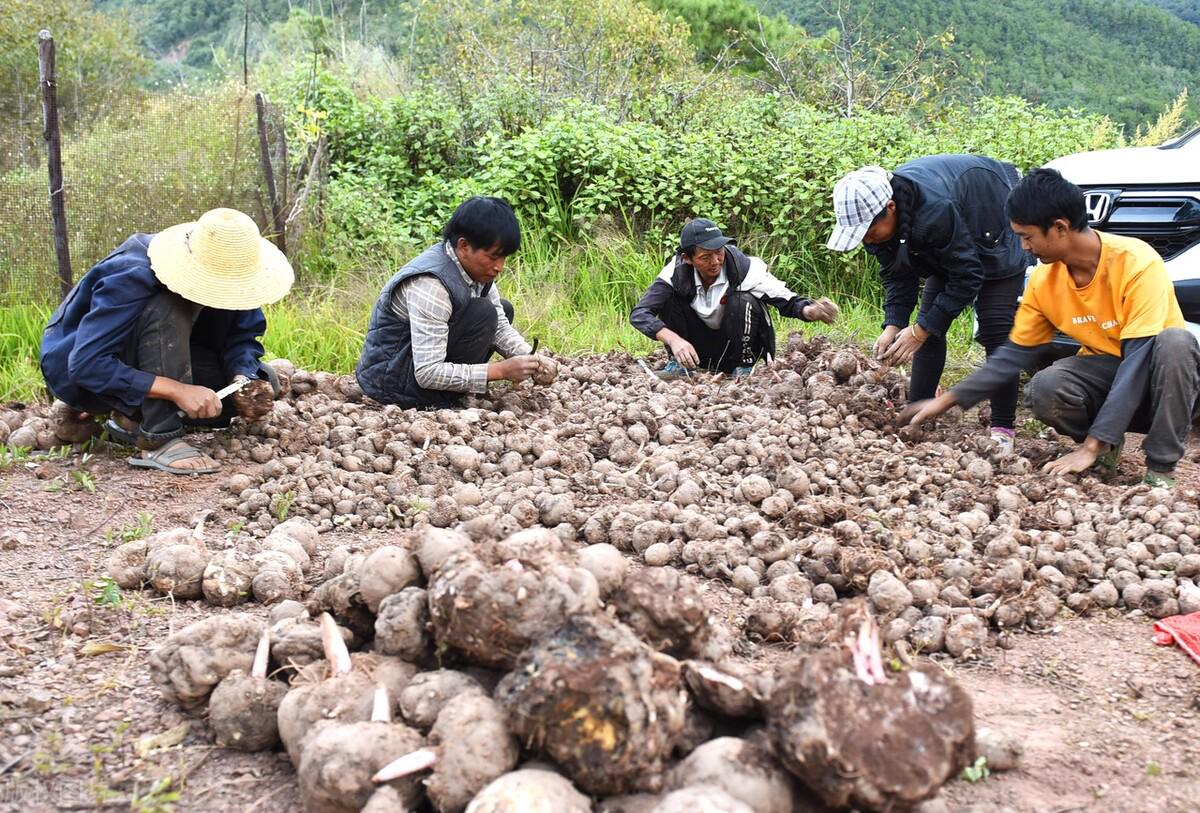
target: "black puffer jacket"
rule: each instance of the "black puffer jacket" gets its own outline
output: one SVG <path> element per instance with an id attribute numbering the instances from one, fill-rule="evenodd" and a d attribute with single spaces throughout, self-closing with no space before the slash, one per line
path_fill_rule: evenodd
<path id="1" fill-rule="evenodd" d="M 944 336 L 953 319 L 974 300 L 984 279 L 1003 279 L 1023 272 L 1032 261 L 1011 229 L 1003 205 L 1020 175 L 1012 165 L 982 156 L 943 154 L 916 159 L 894 170 L 897 182 L 910 184 L 914 203 L 910 211 L 901 214 L 901 226 L 890 243 L 864 246 L 879 261 L 885 289 L 885 325 L 906 326 L 919 297 L 919 279 L 934 275 L 945 281 L 945 287 L 926 314 L 919 317 L 917 322 L 932 334 Z M 902 240 L 905 220 L 908 226 L 907 240 Z"/>

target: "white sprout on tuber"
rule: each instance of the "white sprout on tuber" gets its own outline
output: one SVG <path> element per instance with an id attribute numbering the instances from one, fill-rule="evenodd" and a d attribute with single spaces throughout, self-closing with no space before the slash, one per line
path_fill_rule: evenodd
<path id="1" fill-rule="evenodd" d="M 322 643 L 326 658 L 334 675 L 348 674 L 353 670 L 349 651 L 333 618 L 329 613 L 321 613 L 320 620 Z"/>
<path id="2" fill-rule="evenodd" d="M 372 777 L 372 781 L 376 783 L 384 783 L 431 768 L 437 763 L 441 752 L 436 748 L 423 748 L 404 755 L 389 763 L 378 771 Z"/>
<path id="3" fill-rule="evenodd" d="M 861 681 L 870 686 L 883 684 L 888 681 L 883 668 L 880 652 L 880 640 L 878 627 L 872 616 L 867 616 L 863 621 L 856 635 L 848 641 L 857 676 Z"/>
<path id="4" fill-rule="evenodd" d="M 205 546 L 204 526 L 212 510 L 204 510 L 199 515 L 195 526 L 190 537 L 192 544 L 204 553 L 208 552 L 206 544 Z"/>
<path id="5" fill-rule="evenodd" d="M 371 721 L 387 723 L 391 722 L 391 703 L 385 686 L 381 684 L 376 686 L 371 716 Z"/>
<path id="6" fill-rule="evenodd" d="M 705 666 L 699 666 L 696 671 L 706 679 L 726 686 L 735 691 L 745 691 L 745 686 L 744 682 L 737 678 L 726 674 L 718 670 Z"/>
<path id="7" fill-rule="evenodd" d="M 252 666 L 251 677 L 257 679 L 266 679 L 267 675 L 270 647 L 270 640 L 269 627 L 265 627 L 258 644 L 254 660 Z"/>

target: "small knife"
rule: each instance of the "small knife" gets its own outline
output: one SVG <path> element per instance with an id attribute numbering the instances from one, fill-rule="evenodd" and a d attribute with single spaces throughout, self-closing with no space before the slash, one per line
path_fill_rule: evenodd
<path id="1" fill-rule="evenodd" d="M 243 378 L 216 391 L 216 395 L 220 401 L 237 392 L 250 383 L 251 379 Z M 187 414 L 182 410 L 177 410 L 177 414 L 181 417 L 187 417 Z"/>
<path id="2" fill-rule="evenodd" d="M 233 393 L 237 392 L 250 383 L 251 379 L 245 378 L 240 379 L 222 388 L 216 392 L 217 397 L 222 400 Z"/>

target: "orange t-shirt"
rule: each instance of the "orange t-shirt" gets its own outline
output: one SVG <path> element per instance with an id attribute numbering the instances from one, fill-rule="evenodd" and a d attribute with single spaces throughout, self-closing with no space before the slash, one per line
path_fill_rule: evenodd
<path id="1" fill-rule="evenodd" d="M 1157 336 L 1165 328 L 1186 326 L 1163 261 L 1149 244 L 1135 238 L 1098 232 L 1101 242 L 1101 252 L 1095 276 L 1087 286 L 1080 288 L 1075 285 L 1064 262 L 1037 265 L 1028 281 L 1009 337 L 1015 344 L 1030 347 L 1049 343 L 1057 330 L 1080 342 L 1080 355 L 1105 354 L 1120 357 L 1122 340 Z"/>

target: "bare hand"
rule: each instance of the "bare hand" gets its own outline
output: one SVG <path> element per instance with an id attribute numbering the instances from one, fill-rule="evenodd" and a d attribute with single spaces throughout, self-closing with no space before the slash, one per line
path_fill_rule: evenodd
<path id="1" fill-rule="evenodd" d="M 692 344 L 683 338 L 678 338 L 668 345 L 675 360 L 685 367 L 691 368 L 699 365 L 699 359 L 698 354 Z"/>
<path id="2" fill-rule="evenodd" d="M 509 358 L 497 363 L 499 373 L 498 377 L 515 383 L 522 381 L 535 375 L 541 367 L 538 357 L 534 355 L 522 355 Z"/>
<path id="3" fill-rule="evenodd" d="M 809 321 L 819 321 L 829 324 L 833 324 L 839 314 L 839 308 L 834 302 L 826 298 L 821 298 L 806 306 L 803 310 L 804 318 Z"/>
<path id="4" fill-rule="evenodd" d="M 215 391 L 203 386 L 192 385 L 179 382 L 178 388 L 171 400 L 189 417 L 195 419 L 215 418 L 222 413 L 222 404 Z"/>
<path id="5" fill-rule="evenodd" d="M 918 426 L 944 413 L 956 404 L 956 400 L 952 393 L 946 393 L 935 398 L 916 401 L 906 406 L 898 415 L 897 423 L 902 426 L 907 425 Z"/>
<path id="6" fill-rule="evenodd" d="M 873 346 L 873 354 L 876 359 L 880 359 L 890 346 L 891 346 L 900 330 L 899 326 L 893 325 L 889 325 L 885 327 Z"/>
<path id="7" fill-rule="evenodd" d="M 909 326 L 899 332 L 892 343 L 881 356 L 881 361 L 893 366 L 901 365 L 907 363 L 918 349 L 923 345 L 925 338 L 920 337 L 915 326 Z M 929 335 L 921 333 L 925 336 Z"/>
<path id="8" fill-rule="evenodd" d="M 249 421 L 256 421 L 270 413 L 273 407 L 274 393 L 270 382 L 263 380 L 252 380 L 230 396 L 240 416 Z"/>
<path id="9" fill-rule="evenodd" d="M 1043 471 L 1051 475 L 1059 475 L 1082 472 L 1092 466 L 1100 454 L 1090 449 L 1082 444 L 1080 447 L 1068 454 L 1043 466 Z"/>

